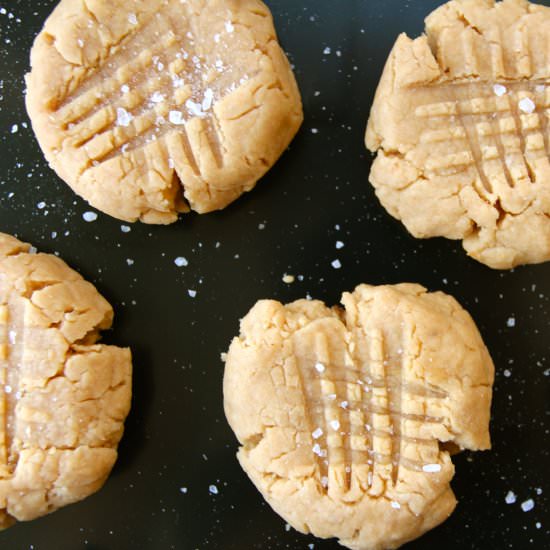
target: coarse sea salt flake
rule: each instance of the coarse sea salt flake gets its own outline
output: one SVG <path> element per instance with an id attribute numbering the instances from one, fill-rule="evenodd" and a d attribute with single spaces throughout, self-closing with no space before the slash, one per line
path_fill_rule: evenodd
<path id="1" fill-rule="evenodd" d="M 393 509 L 400 509 L 401 507 L 400 503 L 396 501 L 391 501 L 391 505 Z"/>
<path id="2" fill-rule="evenodd" d="M 514 492 L 509 490 L 505 497 L 505 500 L 506 504 L 513 504 L 516 502 L 517 498 Z"/>
<path id="3" fill-rule="evenodd" d="M 164 101 L 164 95 L 160 92 L 159 91 L 155 91 L 151 97 L 150 100 L 154 103 L 160 103 Z"/>
<path id="4" fill-rule="evenodd" d="M 211 108 L 213 103 L 214 93 L 212 89 L 211 88 L 207 88 L 204 93 L 204 97 L 202 103 L 202 109 L 203 111 L 207 111 Z"/>
<path id="5" fill-rule="evenodd" d="M 137 17 L 136 14 L 132 13 L 131 12 L 128 16 L 128 22 L 133 25 L 137 25 L 138 23 Z"/>
<path id="6" fill-rule="evenodd" d="M 226 20 L 225 25 L 226 32 L 231 33 L 235 32 L 234 31 L 234 26 L 231 21 L 227 21 Z"/>
<path id="7" fill-rule="evenodd" d="M 169 114 L 169 122 L 176 125 L 180 125 L 185 124 L 185 120 L 184 120 L 182 112 L 178 111 L 170 111 Z"/>
<path id="8" fill-rule="evenodd" d="M 129 86 L 126 84 L 125 84 L 121 86 L 121 92 L 125 94 L 129 92 L 130 90 Z"/>
<path id="9" fill-rule="evenodd" d="M 190 99 L 188 99 L 185 104 L 186 107 L 190 114 L 197 117 L 203 117 L 205 113 L 204 113 L 202 109 L 202 105 L 193 101 Z"/>
<path id="10" fill-rule="evenodd" d="M 127 111 L 123 108 L 120 107 L 116 109 L 117 115 L 117 125 L 120 126 L 124 127 L 128 127 L 130 123 L 133 119 L 133 116 Z"/>
<path id="11" fill-rule="evenodd" d="M 188 294 L 191 298 L 195 298 L 197 294 L 197 291 L 195 290 L 190 289 L 188 290 Z"/>
<path id="12" fill-rule="evenodd" d="M 331 428 L 335 431 L 338 431 L 340 428 L 340 422 L 337 420 L 332 420 L 330 423 Z"/>
<path id="13" fill-rule="evenodd" d="M 98 217 L 97 213 L 89 211 L 87 212 L 86 212 L 82 215 L 83 219 L 87 222 L 92 222 L 96 221 Z"/>
<path id="14" fill-rule="evenodd" d="M 424 472 L 429 473 L 433 473 L 440 472 L 441 470 L 441 465 L 439 464 L 427 464 L 422 466 L 422 468 Z"/>
<path id="15" fill-rule="evenodd" d="M 317 372 L 322 373 L 324 372 L 326 368 L 324 364 L 319 362 L 318 361 L 315 365 L 315 370 L 316 368 Z"/>
<path id="16" fill-rule="evenodd" d="M 316 430 L 312 432 L 312 436 L 314 439 L 318 439 L 323 435 L 323 431 L 321 428 L 317 428 Z"/>
<path id="17" fill-rule="evenodd" d="M 188 260 L 184 257 L 177 257 L 174 261 L 175 265 L 179 267 L 189 266 L 188 265 Z"/>
<path id="18" fill-rule="evenodd" d="M 533 499 L 529 499 L 521 503 L 521 507 L 524 512 L 528 512 L 532 510 L 535 506 Z"/>
<path id="19" fill-rule="evenodd" d="M 532 114 L 536 109 L 536 105 L 535 104 L 531 99 L 526 97 L 526 98 L 521 99 L 519 102 L 519 107 L 521 111 L 528 114 Z"/>
<path id="20" fill-rule="evenodd" d="M 499 97 L 501 97 L 507 93 L 507 88 L 504 86 L 500 84 L 495 84 L 493 88 L 495 94 Z"/>

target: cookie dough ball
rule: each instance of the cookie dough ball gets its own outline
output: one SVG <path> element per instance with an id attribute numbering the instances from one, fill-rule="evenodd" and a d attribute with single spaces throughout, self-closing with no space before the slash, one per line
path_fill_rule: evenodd
<path id="1" fill-rule="evenodd" d="M 343 545 L 355 550 L 379 550 L 395 548 L 441 523 L 453 512 L 456 502 L 449 484 L 454 474 L 449 449 L 481 450 L 490 448 L 489 423 L 494 366 L 471 317 L 449 295 L 428 292 L 415 284 L 375 287 L 363 285 L 342 297 L 343 309 L 326 307 L 322 302 L 301 300 L 287 305 L 272 301 L 260 301 L 241 322 L 241 335 L 233 341 L 227 356 L 224 382 L 225 414 L 241 445 L 237 456 L 242 466 L 272 508 L 297 530 L 324 538 L 337 537 Z"/>
<path id="2" fill-rule="evenodd" d="M 401 221 L 414 236 L 421 238 L 439 236 L 461 240 L 469 256 L 493 268 L 506 269 L 521 264 L 545 262 L 550 259 L 550 85 L 550 58 L 547 44 L 550 33 L 550 8 L 520 0 L 453 0 L 434 11 L 426 20 L 426 34 L 414 40 L 400 35 L 388 60 L 373 106 L 366 135 L 367 148 L 377 153 L 370 176 L 378 197 L 390 214 Z"/>
<path id="3" fill-rule="evenodd" d="M 117 445 L 123 433 L 123 423 L 129 411 L 131 394 L 131 357 L 128 349 L 96 344 L 100 331 L 111 326 L 113 315 L 111 307 L 98 293 L 94 287 L 55 256 L 32 253 L 30 247 L 7 235 L 0 233 L 0 529 L 10 526 L 13 522 L 30 520 L 82 499 L 98 490 L 106 480 L 117 458 Z"/>
<path id="4" fill-rule="evenodd" d="M 179 213 L 193 209 L 201 214 L 225 207 L 243 193 L 252 189 L 288 146 L 303 121 L 300 95 L 290 65 L 279 45 L 269 9 L 258 0 L 61 0 L 37 37 L 31 53 L 32 70 L 27 76 L 27 108 L 37 137 L 46 158 L 57 174 L 94 207 L 121 220 L 161 224 L 175 222 Z"/>

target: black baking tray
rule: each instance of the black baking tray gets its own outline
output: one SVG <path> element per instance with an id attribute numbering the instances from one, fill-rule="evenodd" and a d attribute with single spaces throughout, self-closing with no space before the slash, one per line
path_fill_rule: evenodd
<path id="1" fill-rule="evenodd" d="M 549 548 L 550 508 L 549 430 L 550 374 L 550 263 L 503 272 L 493 271 L 466 257 L 459 243 L 441 239 L 415 240 L 381 208 L 367 180 L 371 159 L 363 144 L 365 126 L 375 89 L 393 42 L 402 30 L 414 37 L 423 31 L 423 18 L 441 2 L 433 0 L 269 0 L 282 45 L 289 55 L 302 93 L 306 120 L 291 147 L 258 187 L 222 212 L 204 216 L 188 215 L 167 228 L 134 224 L 126 234 L 120 222 L 100 213 L 95 223 L 84 222 L 83 213 L 93 210 L 49 170 L 35 141 L 24 107 L 24 79 L 32 41 L 56 3 L 52 0 L 3 0 L 0 7 L 0 231 L 11 233 L 47 252 L 58 254 L 96 286 L 115 307 L 115 327 L 103 337 L 107 343 L 131 346 L 134 358 L 134 397 L 117 465 L 104 488 L 91 498 L 36 521 L 20 524 L 0 534 L 0 549 L 64 550 L 69 549 L 338 549 L 337 543 L 299 534 L 273 513 L 241 470 L 234 456 L 238 445 L 223 416 L 221 352 L 225 352 L 241 318 L 259 298 L 273 298 L 286 302 L 310 295 L 331 304 L 360 283 L 416 282 L 454 295 L 475 319 L 496 364 L 492 427 L 493 451 L 455 456 L 456 475 L 452 485 L 460 504 L 449 520 L 406 548 L 425 549 L 441 545 L 448 549 Z M 524 513 L 520 503 L 533 498 L 535 509 Z M 518 497 L 514 505 L 504 502 L 509 490 Z M 189 266 L 177 267 L 173 261 L 183 255 Z M 293 285 L 282 282 L 285 273 L 297 277 Z M 339 259 L 343 267 L 334 270 L 333 260 Z"/>

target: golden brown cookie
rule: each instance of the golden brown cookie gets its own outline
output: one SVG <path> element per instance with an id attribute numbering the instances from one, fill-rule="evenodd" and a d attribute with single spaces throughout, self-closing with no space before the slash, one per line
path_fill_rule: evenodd
<path id="1" fill-rule="evenodd" d="M 273 509 L 297 530 L 324 538 L 337 537 L 343 545 L 356 550 L 378 550 L 397 547 L 446 520 L 457 504 L 449 484 L 455 472 L 448 449 L 488 449 L 491 393 L 494 365 L 470 315 L 451 297 L 442 293 L 430 293 L 416 284 L 375 287 L 363 285 L 342 297 L 343 309 L 326 307 L 322 302 L 301 300 L 285 306 L 275 301 L 260 301 L 241 322 L 241 335 L 233 341 L 227 355 L 224 385 L 225 409 L 228 420 L 242 446 L 237 454 L 241 465 Z"/>
<path id="2" fill-rule="evenodd" d="M 129 221 L 140 220 L 147 223 L 170 223 L 190 208 L 200 213 L 222 208 L 253 187 L 285 150 L 302 122 L 301 99 L 291 68 L 279 45 L 268 8 L 260 0 L 61 0 L 35 41 L 31 54 L 32 71 L 27 75 L 27 107 L 37 138 L 50 165 L 75 191 L 95 207 L 115 217 Z"/>
<path id="3" fill-rule="evenodd" d="M 130 409 L 131 386 L 131 359 L 130 350 L 96 344 L 100 331 L 111 326 L 113 315 L 111 307 L 98 293 L 94 287 L 59 259 L 52 255 L 31 253 L 29 246 L 10 236 L 0 233 L 0 529 L 8 527 L 15 521 L 31 520 L 86 497 L 99 489 L 108 477 L 117 457 L 117 445 L 123 433 L 123 423 Z"/>
<path id="4" fill-rule="evenodd" d="M 550 8 L 520 0 L 453 0 L 434 11 L 426 20 L 426 34 L 414 40 L 401 34 L 390 55 L 373 105 L 366 136 L 367 147 L 378 154 L 373 164 L 370 179 L 383 206 L 416 237 L 442 236 L 462 240 L 467 254 L 493 268 L 505 269 L 521 264 L 544 262 L 550 259 L 550 86 L 550 51 L 548 47 L 550 32 Z"/>

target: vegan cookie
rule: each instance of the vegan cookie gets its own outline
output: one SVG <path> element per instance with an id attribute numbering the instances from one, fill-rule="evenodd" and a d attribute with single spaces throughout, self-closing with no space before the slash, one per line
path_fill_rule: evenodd
<path id="1" fill-rule="evenodd" d="M 123 433 L 123 423 L 129 411 L 131 392 L 131 359 L 130 350 L 96 344 L 100 331 L 111 326 L 113 315 L 111 307 L 99 294 L 94 287 L 55 256 L 32 253 L 30 247 L 10 236 L 0 233 L 0 529 L 8 527 L 15 521 L 30 520 L 82 499 L 98 490 L 106 480 L 117 458 L 117 445 Z"/>
<path id="2" fill-rule="evenodd" d="M 161 224 L 175 222 L 179 213 L 192 209 L 201 213 L 223 208 L 253 186 L 273 165 L 291 141 L 303 119 L 299 90 L 288 62 L 279 45 L 269 9 L 258 0 L 61 0 L 35 41 L 31 54 L 31 71 L 27 76 L 27 107 L 38 141 L 50 165 L 75 191 L 97 209 L 122 220 Z"/>
<path id="3" fill-rule="evenodd" d="M 241 335 L 233 340 L 226 359 L 224 390 L 226 416 L 241 445 L 237 456 L 243 468 L 273 509 L 297 530 L 324 538 L 337 537 L 343 545 L 356 550 L 378 550 L 397 547 L 446 520 L 457 504 L 449 484 L 455 471 L 448 451 L 462 449 L 481 450 L 490 448 L 489 421 L 494 365 L 471 317 L 453 298 L 442 293 L 430 293 L 416 284 L 374 287 L 363 285 L 342 297 L 343 309 L 326 307 L 322 302 L 301 300 L 285 306 L 275 301 L 260 301 L 241 322 Z"/>
<path id="4" fill-rule="evenodd" d="M 548 47 L 550 32 L 550 8 L 520 0 L 454 0 L 435 10 L 426 20 L 426 34 L 413 40 L 403 34 L 398 38 L 385 68 L 372 109 L 366 136 L 367 147 L 377 154 L 369 177 L 381 202 L 391 215 L 402 221 L 413 235 L 421 238 L 437 236 L 463 240 L 463 246 L 471 257 L 493 268 L 503 269 L 550 260 L 550 51 Z"/>

